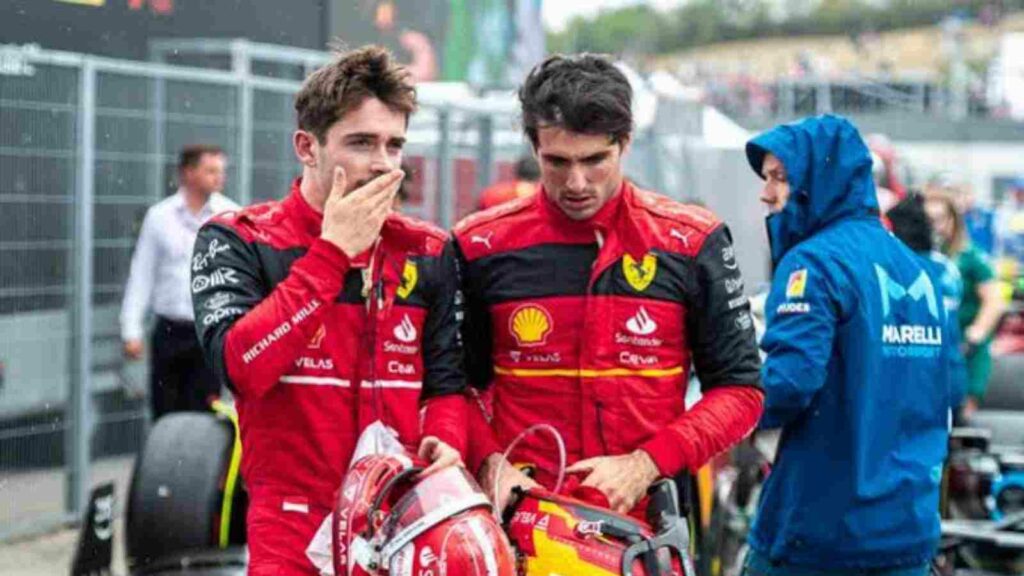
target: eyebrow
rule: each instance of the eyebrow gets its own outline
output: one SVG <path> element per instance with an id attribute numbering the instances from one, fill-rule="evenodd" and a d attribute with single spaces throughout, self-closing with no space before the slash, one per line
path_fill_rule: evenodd
<path id="1" fill-rule="evenodd" d="M 542 158 L 549 161 L 553 160 L 572 161 L 577 161 L 581 162 L 601 160 L 608 157 L 612 151 L 604 150 L 581 158 L 573 158 L 551 153 L 546 153 L 542 154 Z"/>
<path id="2" fill-rule="evenodd" d="M 373 140 L 377 140 L 381 135 L 370 132 L 358 132 L 345 135 L 343 139 L 347 141 L 368 139 Z M 394 144 L 403 144 L 407 141 L 405 137 L 395 136 L 393 137 L 387 137 L 387 142 Z"/>

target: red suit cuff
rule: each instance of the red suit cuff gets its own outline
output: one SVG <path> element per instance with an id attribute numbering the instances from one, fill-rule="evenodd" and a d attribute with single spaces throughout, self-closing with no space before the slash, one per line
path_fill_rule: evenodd
<path id="1" fill-rule="evenodd" d="M 423 437 L 432 436 L 436 437 L 459 452 L 465 461 L 467 449 L 467 429 L 468 403 L 466 398 L 461 394 L 451 394 L 430 399 L 425 402 L 423 417 Z"/>
<path id="2" fill-rule="evenodd" d="M 762 412 L 763 393 L 760 389 L 749 386 L 724 386 L 710 391 L 689 411 L 642 444 L 640 448 L 649 454 L 663 476 L 672 477 L 684 470 L 696 471 L 719 453 L 731 448 L 753 430 Z"/>

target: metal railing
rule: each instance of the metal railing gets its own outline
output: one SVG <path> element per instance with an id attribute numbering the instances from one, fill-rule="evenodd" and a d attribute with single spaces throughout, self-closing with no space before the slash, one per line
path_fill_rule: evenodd
<path id="1" fill-rule="evenodd" d="M 911 76 L 887 78 L 877 78 L 850 74 L 843 78 L 800 78 L 761 82 L 751 79 L 737 79 L 709 84 L 708 90 L 710 102 L 739 117 L 761 117 L 785 120 L 799 117 L 829 113 L 848 115 L 879 113 L 911 113 L 952 120 L 984 116 L 990 113 L 982 95 L 956 91 L 936 81 Z"/>

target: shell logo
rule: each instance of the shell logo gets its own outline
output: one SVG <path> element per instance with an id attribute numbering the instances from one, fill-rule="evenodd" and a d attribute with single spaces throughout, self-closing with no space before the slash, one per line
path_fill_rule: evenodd
<path id="1" fill-rule="evenodd" d="M 509 321 L 509 331 L 515 338 L 519 346 L 525 347 L 540 346 L 545 344 L 548 336 L 553 328 L 553 321 L 548 311 L 541 306 L 534 304 L 527 304 L 519 307 L 511 314 Z"/>

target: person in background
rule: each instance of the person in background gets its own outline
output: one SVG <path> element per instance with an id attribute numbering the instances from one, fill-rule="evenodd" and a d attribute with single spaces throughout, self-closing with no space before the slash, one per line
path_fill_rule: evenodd
<path id="1" fill-rule="evenodd" d="M 1024 177 L 1014 178 L 1007 191 L 1006 197 L 997 209 L 995 219 L 995 232 L 996 244 L 994 254 L 999 258 L 1011 261 L 1019 271 L 1024 265 Z"/>
<path id="2" fill-rule="evenodd" d="M 937 290 L 917 256 L 881 226 L 869 152 L 857 129 L 844 118 L 826 115 L 778 126 L 747 143 L 746 153 L 753 171 L 766 181 L 759 197 L 771 213 L 766 222 L 775 277 L 767 301 L 767 329 L 760 346 L 766 354 L 762 376 L 766 401 L 759 428 L 783 429 L 774 466 L 765 484 L 752 530 L 743 573 L 748 576 L 814 575 L 819 576 L 926 576 L 939 540 L 939 488 L 947 443 L 950 396 L 943 329 L 946 317 Z"/>
<path id="3" fill-rule="evenodd" d="M 996 232 L 995 215 L 992 210 L 978 204 L 975 194 L 969 187 L 964 187 L 959 193 L 957 197 L 960 211 L 963 215 L 966 231 L 972 244 L 987 255 L 993 255 L 996 245 Z"/>
<path id="4" fill-rule="evenodd" d="M 959 409 L 966 396 L 967 384 L 966 364 L 961 349 L 962 338 L 960 332 L 958 313 L 963 294 L 963 282 L 956 264 L 936 249 L 933 228 L 925 210 L 923 195 L 912 193 L 886 212 L 893 234 L 918 255 L 925 269 L 941 292 L 946 313 L 946 335 L 949 340 L 948 353 L 951 405 L 955 415 L 959 415 Z"/>
<path id="5" fill-rule="evenodd" d="M 963 405 L 961 416 L 966 419 L 971 416 L 984 396 L 992 369 L 991 342 L 993 334 L 1005 309 L 1005 304 L 993 269 L 985 255 L 969 242 L 963 219 L 952 196 L 942 191 L 931 191 L 926 196 L 925 208 L 940 243 L 940 250 L 956 263 L 963 281 L 963 297 L 958 314 L 967 366 L 967 397 Z"/>
<path id="6" fill-rule="evenodd" d="M 206 365 L 196 334 L 190 289 L 192 249 L 201 226 L 217 213 L 239 209 L 238 205 L 220 192 L 224 186 L 226 157 L 222 149 L 211 145 L 189 145 L 180 151 L 178 166 L 179 187 L 176 193 L 155 204 L 146 213 L 132 259 L 123 301 L 120 320 L 124 354 L 130 360 L 142 359 L 144 349 L 144 324 L 147 311 L 152 310 L 156 318 L 151 340 L 150 369 L 150 401 L 153 421 L 172 411 L 201 411 L 206 409 L 209 397 L 220 394 L 220 384 Z"/>
<path id="7" fill-rule="evenodd" d="M 517 162 L 515 168 L 515 179 L 496 183 L 485 189 L 481 194 L 478 204 L 478 210 L 484 210 L 515 199 L 525 197 L 534 193 L 540 176 L 539 167 L 536 160 L 531 156 L 523 156 Z"/>

